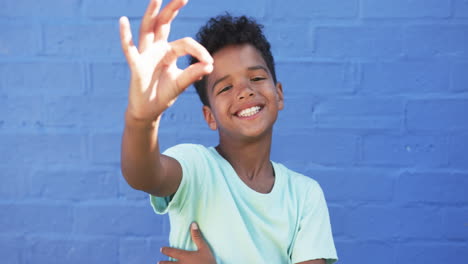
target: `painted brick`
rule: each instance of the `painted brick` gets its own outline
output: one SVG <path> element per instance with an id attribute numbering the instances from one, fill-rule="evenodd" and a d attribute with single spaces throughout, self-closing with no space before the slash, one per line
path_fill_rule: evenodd
<path id="1" fill-rule="evenodd" d="M 348 218 L 347 219 L 347 214 L 349 210 L 350 209 L 345 207 L 339 206 L 334 206 L 332 203 L 331 205 L 328 198 L 327 200 L 328 204 L 327 204 L 329 212 L 330 221 L 332 229 L 333 238 L 340 237 L 347 235 L 346 232 L 345 227 L 345 223 Z M 326 196 L 330 192 L 325 192 Z"/>
<path id="2" fill-rule="evenodd" d="M 78 165 L 85 159 L 85 141 L 83 135 L 75 134 L 52 134 L 48 135 L 34 134 L 3 134 L 0 143 L 0 149 L 6 150 L 6 155 L 4 151 L 0 160 L 0 164 L 17 164 L 21 166 L 36 164 L 59 164 L 63 165 L 68 164 Z"/>
<path id="3" fill-rule="evenodd" d="M 275 154 L 274 159 L 283 162 L 290 160 L 305 160 L 320 164 L 338 164 L 342 165 L 347 164 L 354 164 L 356 157 L 357 136 L 349 134 L 337 133 L 332 132 L 328 133 L 322 132 L 312 132 L 308 134 L 300 133 L 291 133 L 287 135 L 279 135 L 274 139 L 272 149 Z M 307 147 L 303 147 L 306 143 Z"/>
<path id="4" fill-rule="evenodd" d="M 277 80 L 283 84 L 283 90 L 286 95 L 291 94 L 304 93 L 312 95 L 324 95 L 347 94 L 353 92 L 352 83 L 349 76 L 350 68 L 349 64 L 339 63 L 319 62 L 315 63 L 305 62 L 283 62 L 277 64 L 276 70 L 277 74 Z"/>
<path id="5" fill-rule="evenodd" d="M 5 234 L 20 234 L 29 233 L 27 234 L 36 233 L 70 233 L 72 229 L 72 224 L 73 220 L 72 215 L 72 210 L 69 205 L 47 204 L 25 203 L 13 203 L 9 204 L 0 204 L 1 212 L 8 212 L 9 217 L 0 217 L 0 233 Z"/>
<path id="6" fill-rule="evenodd" d="M 85 92 L 83 76 L 83 67 L 78 63 L 49 61 L 50 62 L 4 63 L 0 63 L 0 74 L 3 80 L 1 83 L 0 92 L 4 94 L 10 95 L 32 96 L 53 94 L 54 95 L 81 95 Z"/>
<path id="7" fill-rule="evenodd" d="M 311 95 L 307 94 L 301 95 L 295 95 L 293 90 L 292 92 L 290 88 L 284 85 L 283 90 L 285 92 L 284 99 L 284 109 L 279 112 L 278 118 L 275 124 L 275 132 L 277 131 L 283 134 L 286 134 L 299 129 L 307 129 L 315 127 L 314 120 L 314 110 L 319 101 L 318 97 Z"/>
<path id="8" fill-rule="evenodd" d="M 71 169 L 52 169 L 47 170 L 42 170 L 35 172 L 31 180 L 31 195 L 43 199 L 66 200 L 80 201 L 98 199 L 108 199 L 113 197 L 117 197 L 118 189 L 116 175 L 114 170 L 92 169 L 71 170 Z"/>
<path id="9" fill-rule="evenodd" d="M 244 0 L 233 2 L 202 0 L 197 1 L 189 1 L 187 5 L 183 8 L 178 15 L 178 19 L 180 20 L 188 18 L 200 18 L 206 20 L 211 17 L 222 14 L 226 11 L 234 15 L 244 15 L 256 17 L 261 17 L 265 16 L 267 2 L 265 0 L 250 2 Z M 136 3 L 132 1 L 125 0 L 113 1 L 107 0 L 98 2 L 89 0 L 85 2 L 84 9 L 85 16 L 100 18 L 116 18 L 124 15 L 131 17 L 141 18 L 147 6 L 147 2 Z M 242 7 L 254 5 L 254 8 L 246 9 Z M 169 1 L 164 1 L 162 5 L 166 5 Z M 108 7 L 112 5 L 112 9 Z"/>
<path id="10" fill-rule="evenodd" d="M 80 10 L 81 0 L 49 0 L 33 1 L 33 2 L 26 0 L 2 0 L 0 7 L 0 16 L 5 17 L 48 17 L 46 18 L 55 17 L 75 17 L 80 14 Z"/>
<path id="11" fill-rule="evenodd" d="M 365 207 L 357 207 L 350 211 L 346 216 L 345 226 L 344 226 L 346 234 L 355 239 L 364 240 L 390 240 L 398 238 L 399 226 L 399 219 L 398 210 L 395 208 L 387 206 L 382 207 L 378 206 L 367 206 Z"/>
<path id="12" fill-rule="evenodd" d="M 25 261 L 24 263 L 43 263 L 56 264 L 67 263 L 71 264 L 94 263 L 118 263 L 118 241 L 114 238 L 95 238 L 72 238 L 38 237 L 35 237 L 28 239 L 26 246 L 28 250 L 24 257 Z"/>
<path id="13" fill-rule="evenodd" d="M 450 144 L 449 157 L 450 167 L 465 169 L 468 169 L 468 157 L 467 153 L 468 145 L 468 135 L 452 135 L 450 139 Z"/>
<path id="14" fill-rule="evenodd" d="M 186 37 L 196 38 L 196 34 L 202 26 L 204 26 L 208 20 L 208 18 L 204 19 L 186 19 L 177 17 L 180 19 L 175 19 L 171 27 L 171 31 L 169 37 L 169 41 L 172 41 Z M 179 67 L 186 67 L 188 63 L 187 57 L 180 60 L 184 64 L 179 64 L 179 60 L 178 63 Z M 181 13 L 183 14 L 183 10 Z"/>
<path id="15" fill-rule="evenodd" d="M 314 43 L 315 41 L 313 32 L 314 28 L 310 24 L 302 22 L 295 22 L 293 21 L 285 23 L 284 21 L 274 21 L 265 25 L 264 33 L 272 46 L 271 49 L 276 61 L 280 61 L 290 59 L 301 59 L 305 57 L 310 57 L 314 55 Z M 301 40 L 297 42 L 296 37 L 300 35 L 303 36 Z"/>
<path id="16" fill-rule="evenodd" d="M 437 58 L 441 57 L 456 58 L 468 58 L 468 45 L 464 45 L 468 42 L 468 26 L 462 25 L 425 25 L 423 26 L 412 26 L 405 29 L 404 34 L 404 51 L 407 56 L 421 58 L 429 58 L 433 57 Z"/>
<path id="17" fill-rule="evenodd" d="M 405 172 L 400 177 L 397 183 L 396 192 L 396 197 L 400 203 L 418 203 L 422 202 L 426 203 L 445 204 L 449 204 L 468 203 L 468 197 L 466 194 L 466 186 L 468 186 L 468 175 L 464 173 L 421 172 Z"/>
<path id="18" fill-rule="evenodd" d="M 96 95 L 111 97 L 122 97 L 127 95 L 128 93 L 130 77 L 130 71 L 126 63 L 94 63 L 91 65 L 92 93 Z"/>
<path id="19" fill-rule="evenodd" d="M 114 0 L 103 0 L 99 1 L 85 0 L 84 3 L 84 14 L 89 17 L 98 18 L 118 18 L 122 16 L 132 17 L 136 17 L 141 18 L 145 11 L 149 1 Z"/>
<path id="20" fill-rule="evenodd" d="M 451 75 L 451 88 L 450 90 L 454 92 L 468 92 L 468 63 L 457 63 L 453 65 L 452 64 L 451 70 L 452 68 Z"/>
<path id="21" fill-rule="evenodd" d="M 361 201 L 365 202 L 380 201 L 391 201 L 393 197 L 395 181 L 394 173 L 390 171 L 382 169 L 355 168 L 347 169 L 324 169 L 310 168 L 305 171 L 306 175 L 318 181 L 322 187 L 328 201 L 342 203 L 352 201 Z"/>
<path id="22" fill-rule="evenodd" d="M 466 241 L 468 237 L 468 209 L 465 207 L 460 207 L 456 208 L 443 208 L 443 220 L 444 230 L 445 236 L 449 239 L 463 240 Z"/>
<path id="23" fill-rule="evenodd" d="M 451 262 L 455 263 L 459 262 L 464 259 L 468 259 L 468 252 L 466 249 L 466 244 L 449 244 L 439 243 L 429 244 L 419 243 L 417 244 L 400 244 L 396 246 L 396 259 L 395 263 L 400 263 L 404 262 L 411 263 L 422 263 L 433 264 L 447 262 L 447 263 Z"/>
<path id="24" fill-rule="evenodd" d="M 115 97 L 102 95 L 92 96 L 57 97 L 49 96 L 47 99 L 46 109 L 47 113 L 46 125 L 54 127 L 77 128 L 82 128 L 95 131 L 116 131 L 121 132 L 124 124 L 124 114 L 127 104 L 127 97 Z"/>
<path id="25" fill-rule="evenodd" d="M 390 2 L 385 2 L 374 0 L 364 0 L 361 2 L 362 10 L 362 17 L 367 18 L 444 18 L 449 16 L 451 12 L 451 5 L 450 1 L 428 0 L 398 0 Z"/>
<path id="26" fill-rule="evenodd" d="M 52 96 L 46 96 L 46 103 L 43 105 L 45 109 L 46 115 L 44 124 L 49 127 L 58 128 L 67 128 L 74 129 L 78 128 L 83 127 L 83 113 L 89 99 L 88 97 L 84 96 L 62 96 L 58 97 Z"/>
<path id="27" fill-rule="evenodd" d="M 317 127 L 324 128 L 374 129 L 399 130 L 403 124 L 404 106 L 402 99 L 387 98 L 356 97 L 358 98 L 343 98 L 326 100 L 317 105 L 315 112 L 315 120 Z"/>
<path id="28" fill-rule="evenodd" d="M 418 93 L 422 94 L 431 93 L 440 93 L 448 91 L 447 83 L 449 82 L 450 70 L 449 66 L 445 63 L 437 62 L 412 62 L 406 61 L 404 62 L 380 63 L 366 63 L 362 65 L 363 76 L 359 93 L 370 94 L 390 94 L 394 95 L 399 94 L 413 94 Z"/>
<path id="29" fill-rule="evenodd" d="M 2 107 L 2 111 L 0 111 L 0 128 L 12 130 L 18 129 L 27 130 L 33 129 L 43 124 L 44 122 L 44 111 L 43 107 L 44 103 L 42 97 L 27 96 L 13 97 L 0 96 L 0 104 Z"/>
<path id="30" fill-rule="evenodd" d="M 376 262 L 377 259 L 380 264 L 391 264 L 395 263 L 395 251 L 394 247 L 391 243 L 383 241 L 375 242 L 351 241 L 342 241 L 339 240 L 335 241 L 339 259 L 340 262 L 345 263 L 352 263 L 371 264 Z"/>
<path id="31" fill-rule="evenodd" d="M 160 252 L 160 248 L 164 246 L 170 246 L 167 238 L 152 239 L 128 238 L 120 240 L 119 247 L 119 257 L 120 263 L 135 264 L 153 263 L 157 263 L 158 261 L 167 260 L 167 257 Z"/>
<path id="32" fill-rule="evenodd" d="M 76 207 L 74 213 L 75 224 L 74 225 L 74 232 L 78 234 L 95 235 L 133 236 L 152 236 L 160 234 L 162 232 L 161 217 L 156 216 L 148 202 L 143 205 L 145 206 L 127 205 L 119 205 L 114 203 L 113 205 L 95 205 L 91 204 Z"/>
<path id="33" fill-rule="evenodd" d="M 463 113 L 468 113 L 468 100 L 458 99 L 435 99 L 431 100 L 412 100 L 408 102 L 406 113 L 407 111 L 406 123 L 408 130 L 413 131 L 423 130 L 444 131 L 459 130 L 464 131 L 468 130 L 468 122 L 466 122 L 466 117 Z"/>
<path id="34" fill-rule="evenodd" d="M 448 143 L 446 139 L 432 136 L 415 136 L 411 135 L 405 136 L 375 135 L 364 136 L 362 150 L 363 153 L 361 162 L 364 164 L 379 165 L 400 165 L 422 167 L 440 167 L 448 165 Z"/>
<path id="35" fill-rule="evenodd" d="M 464 0 L 453 0 L 453 3 L 454 17 L 459 18 L 467 18 L 468 16 L 468 1 Z"/>
<path id="36" fill-rule="evenodd" d="M 120 161 L 120 153 L 121 149 L 122 133 L 105 133 L 101 134 L 96 134 L 91 136 L 90 153 L 90 158 L 93 163 L 109 163 L 118 164 Z"/>
<path id="37" fill-rule="evenodd" d="M 82 23 L 58 24 L 47 24 L 43 26 L 44 35 L 43 39 L 44 45 L 44 55 L 49 56 L 77 57 L 81 59 L 90 57 L 95 58 L 116 58 L 123 59 L 124 56 L 121 50 L 119 33 L 118 28 L 118 20 L 113 23 L 104 23 L 86 24 Z"/>
<path id="38" fill-rule="evenodd" d="M 20 264 L 21 262 L 21 256 L 23 252 L 23 246 L 25 242 L 23 239 L 17 237 L 1 236 L 0 237 L 0 256 L 2 256 L 2 262 L 10 264 Z"/>
<path id="39" fill-rule="evenodd" d="M 198 1 L 190 1 L 184 8 L 181 12 L 180 17 L 183 18 L 202 18 L 206 20 L 211 17 L 223 14 L 227 11 L 233 15 L 239 16 L 240 15 L 245 15 L 257 18 L 261 18 L 265 16 L 266 12 L 266 7 L 269 2 L 265 0 L 252 1 L 248 0 L 228 1 L 196 0 Z M 249 7 L 251 8 L 244 8 Z"/>
<path id="40" fill-rule="evenodd" d="M 126 97 L 122 97 L 118 98 L 114 97 L 98 96 L 93 97 L 88 97 L 88 100 L 85 105 L 81 110 L 81 114 L 83 114 L 83 121 L 85 126 L 89 129 L 96 132 L 119 132 L 123 131 L 124 123 L 124 115 L 127 105 L 128 101 Z"/>
<path id="41" fill-rule="evenodd" d="M 445 229 L 450 227 L 443 223 L 442 215 L 438 207 L 409 207 L 407 208 L 401 208 L 397 214 L 399 219 L 400 224 L 399 233 L 401 239 L 412 239 L 435 240 L 441 239 L 444 237 L 444 233 Z"/>
<path id="42" fill-rule="evenodd" d="M 9 23 L 1 22 L 0 26 L 2 29 L 2 38 L 0 38 L 0 56 L 13 57 L 30 56 L 34 56 L 39 52 L 40 44 L 40 32 L 38 26 L 29 24 L 11 23 L 10 21 Z M 3 10 L 0 7 L 0 16 L 4 17 L 1 14 Z"/>
<path id="43" fill-rule="evenodd" d="M 315 31 L 314 37 L 315 45 L 315 55 L 320 57 L 341 58 L 358 58 L 362 59 L 367 58 L 396 58 L 400 56 L 402 52 L 402 32 L 399 28 L 384 26 L 378 27 L 374 26 L 370 27 L 342 26 L 319 26 Z"/>
<path id="44" fill-rule="evenodd" d="M 278 0 L 274 2 L 274 9 L 273 16 L 276 18 L 309 18 L 307 19 L 316 18 L 351 18 L 356 17 L 358 13 L 359 1 L 355 0 L 345 1 L 333 0 L 329 1 L 325 0 L 317 0 L 313 1 L 305 0 L 294 1 L 293 3 L 285 1 Z"/>
<path id="45" fill-rule="evenodd" d="M 6 164 L 4 165 L 0 165 L 2 183 L 0 186 L 0 199 L 19 199 L 26 196 L 30 193 L 30 186 L 31 168 L 22 166 L 10 164 Z"/>

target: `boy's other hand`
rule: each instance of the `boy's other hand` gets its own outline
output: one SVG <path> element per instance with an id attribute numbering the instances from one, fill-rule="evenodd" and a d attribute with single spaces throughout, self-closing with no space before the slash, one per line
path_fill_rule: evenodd
<path id="1" fill-rule="evenodd" d="M 163 113 L 190 84 L 198 80 L 213 70 L 213 58 L 203 46 L 191 38 L 184 38 L 168 43 L 171 23 L 181 8 L 186 4 L 188 0 L 173 0 L 169 3 L 159 12 L 163 0 L 151 0 L 141 22 L 139 37 L 138 48 L 134 44 L 130 27 L 130 23 L 127 17 L 120 17 L 120 35 L 122 47 L 131 72 L 131 76 L 129 92 L 129 101 L 127 112 L 134 119 L 148 121 L 154 121 Z M 188 54 L 196 57 L 200 62 L 192 65 L 183 70 L 177 67 L 176 62 L 178 58 Z"/>
<path id="2" fill-rule="evenodd" d="M 216 264 L 216 261 L 213 255 L 209 246 L 204 239 L 200 230 L 197 224 L 193 222 L 190 227 L 191 237 L 198 249 L 197 251 L 188 251 L 174 248 L 166 247 L 161 248 L 161 252 L 165 255 L 178 260 L 176 263 L 185 264 Z M 175 262 L 169 261 L 161 261 L 157 264 L 170 264 Z"/>

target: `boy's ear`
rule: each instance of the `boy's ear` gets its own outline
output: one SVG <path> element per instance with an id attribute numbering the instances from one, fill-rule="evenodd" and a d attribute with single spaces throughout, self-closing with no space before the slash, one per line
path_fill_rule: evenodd
<path id="1" fill-rule="evenodd" d="M 284 97 L 283 93 L 282 84 L 279 82 L 276 83 L 276 88 L 278 96 L 278 102 L 279 110 L 282 110 L 284 107 Z"/>
<path id="2" fill-rule="evenodd" d="M 210 129 L 215 130 L 217 130 L 217 126 L 216 121 L 213 114 L 209 106 L 204 105 L 202 109 L 205 120 L 210 128 Z"/>

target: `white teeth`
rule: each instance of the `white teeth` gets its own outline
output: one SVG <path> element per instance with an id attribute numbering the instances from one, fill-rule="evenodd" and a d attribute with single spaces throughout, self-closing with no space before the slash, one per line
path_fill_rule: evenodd
<path id="1" fill-rule="evenodd" d="M 253 106 L 255 107 L 248 108 L 241 111 L 237 114 L 238 116 L 243 117 L 248 117 L 254 115 L 260 111 L 261 107 L 257 106 Z"/>

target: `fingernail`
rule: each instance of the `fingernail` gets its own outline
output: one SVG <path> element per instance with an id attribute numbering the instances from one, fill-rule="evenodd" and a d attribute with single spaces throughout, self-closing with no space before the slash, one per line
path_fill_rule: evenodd
<path id="1" fill-rule="evenodd" d="M 194 230 L 198 230 L 198 226 L 197 223 L 193 222 L 191 225 L 191 228 Z"/>

